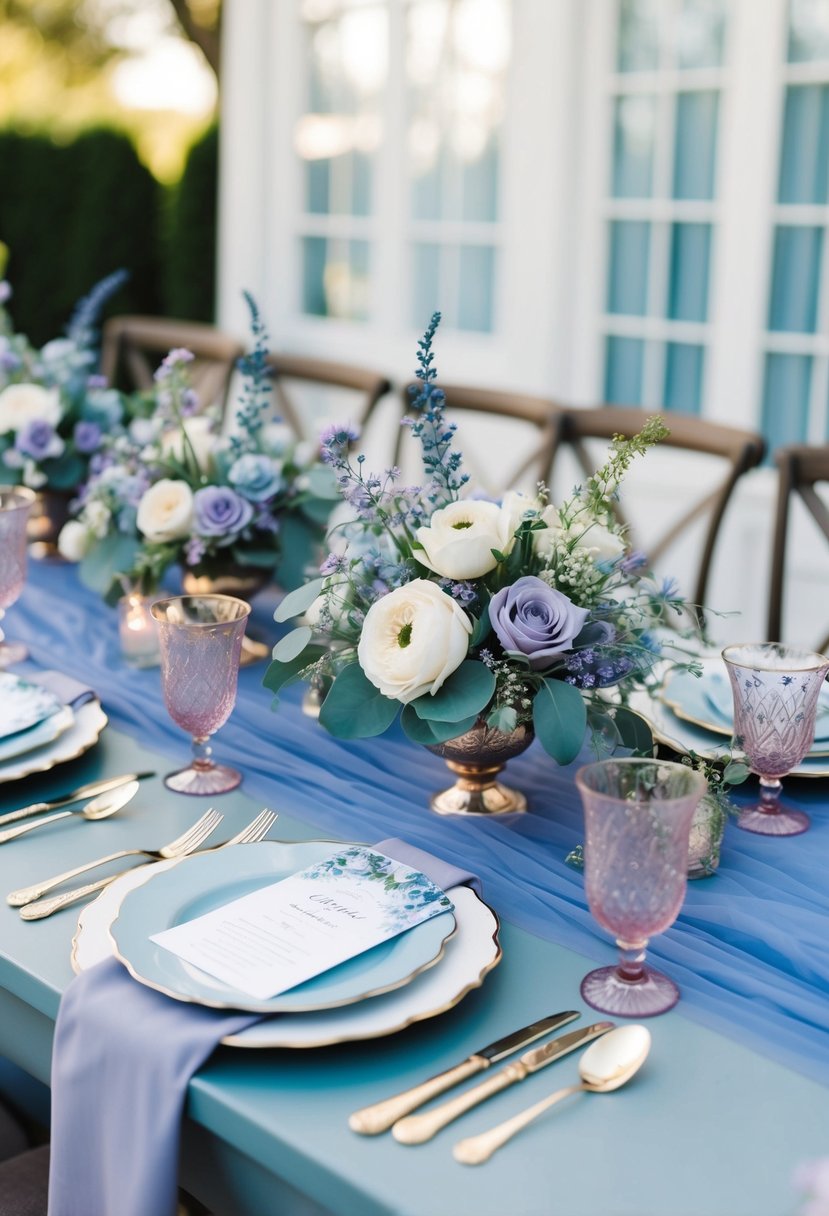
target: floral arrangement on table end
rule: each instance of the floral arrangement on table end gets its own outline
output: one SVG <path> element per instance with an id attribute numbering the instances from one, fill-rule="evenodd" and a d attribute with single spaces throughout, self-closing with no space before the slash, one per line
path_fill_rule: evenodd
<path id="1" fill-rule="evenodd" d="M 98 323 L 103 306 L 125 281 L 127 273 L 119 270 L 100 281 L 77 305 L 63 338 L 53 339 L 37 351 L 24 335 L 15 332 L 6 305 L 13 291 L 6 281 L 0 282 L 0 480 L 23 484 L 36 490 L 72 491 L 85 480 L 90 459 L 100 450 L 105 435 L 121 425 L 123 416 L 122 397 L 94 372 L 98 358 Z"/>
<path id="2" fill-rule="evenodd" d="M 63 528 L 59 543 L 63 555 L 80 562 L 81 579 L 113 600 L 128 587 L 150 595 L 171 566 L 180 565 L 186 574 L 211 580 L 251 572 L 265 583 L 276 573 L 290 587 L 301 581 L 319 546 L 337 493 L 331 474 L 311 445 L 287 437 L 276 421 L 266 423 L 270 390 L 267 363 L 266 333 L 256 302 L 247 294 L 255 349 L 240 362 L 244 385 L 235 415 L 236 431 L 224 438 L 219 433 L 220 418 L 210 412 L 198 413 L 199 400 L 189 381 L 188 366 L 194 355 L 176 348 L 165 357 L 155 375 L 155 390 L 133 401 L 134 416 L 125 435 L 116 436 L 93 461 L 93 474 L 78 496 L 76 517 Z"/>
<path id="3" fill-rule="evenodd" d="M 332 428 L 323 436 L 323 453 L 357 519 L 346 528 L 345 550 L 328 553 L 318 578 L 287 597 L 275 614 L 283 621 L 304 612 L 307 618 L 276 645 L 264 683 L 275 693 L 295 678 L 329 683 L 319 721 L 333 735 L 347 739 L 381 734 L 399 715 L 408 738 L 445 754 L 452 768 L 452 744 L 478 732 L 468 746 L 489 747 L 496 755 L 489 768 L 528 745 L 534 735 L 559 765 L 574 760 L 588 733 L 597 754 L 610 754 L 619 744 L 644 751 L 653 743 L 644 720 L 620 704 L 628 688 L 646 681 L 660 652 L 651 630 L 684 607 L 671 582 L 660 586 L 648 575 L 642 555 L 629 552 L 610 508 L 629 463 L 668 433 L 660 418 L 651 418 L 638 436 L 614 438 L 606 463 L 561 505 L 552 504 L 543 485 L 535 498 L 510 491 L 500 503 L 461 495 L 469 488 L 460 453 L 453 448 L 455 427 L 444 418 L 444 393 L 437 387 L 432 342 L 441 316 L 436 313 L 419 345 L 415 417 L 406 421 L 421 445 L 426 480 L 423 486 L 400 486 L 398 469 L 367 475 L 363 456 L 352 459 L 348 448 L 357 436 L 351 427 Z M 517 749 L 509 752 L 507 742 L 518 731 L 522 739 Z"/>

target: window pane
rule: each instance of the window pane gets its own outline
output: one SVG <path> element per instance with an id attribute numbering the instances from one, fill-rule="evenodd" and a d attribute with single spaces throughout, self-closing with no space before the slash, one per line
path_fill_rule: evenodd
<path id="1" fill-rule="evenodd" d="M 650 95 L 618 97 L 615 103 L 613 178 L 613 195 L 617 197 L 649 197 L 652 193 L 652 184 L 656 115 L 656 98 Z"/>
<path id="2" fill-rule="evenodd" d="M 780 354 L 767 354 L 766 361 L 762 429 L 767 440 L 770 458 L 775 449 L 785 444 L 804 442 L 807 438 L 810 384 L 812 361 L 811 356 Z"/>
<path id="3" fill-rule="evenodd" d="M 608 293 L 608 312 L 615 313 L 646 315 L 650 224 L 644 221 L 612 221 L 610 227 L 610 259 Z"/>
<path id="4" fill-rule="evenodd" d="M 366 241 L 327 240 L 321 237 L 306 237 L 302 239 L 303 257 L 303 311 L 309 314 L 351 320 L 366 320 L 368 313 L 368 299 L 369 247 Z"/>
<path id="5" fill-rule="evenodd" d="M 788 57 L 790 62 L 799 62 L 829 58 L 829 0 L 790 0 L 790 23 Z"/>
<path id="6" fill-rule="evenodd" d="M 703 68 L 720 66 L 723 61 L 723 49 L 725 26 L 725 14 L 723 0 L 683 0 L 678 15 L 676 34 L 678 63 L 681 68 Z"/>
<path id="7" fill-rule="evenodd" d="M 681 93 L 677 94 L 676 131 L 673 194 L 677 199 L 710 199 L 714 197 L 714 185 L 718 108 L 719 94 L 713 90 Z"/>
<path id="8" fill-rule="evenodd" d="M 430 316 L 437 310 L 446 309 L 448 302 L 441 299 L 440 269 L 440 246 L 433 243 L 417 243 L 412 246 L 412 281 L 413 285 L 412 324 L 417 328 L 424 328 Z M 447 322 L 451 319 L 446 317 Z"/>
<path id="9" fill-rule="evenodd" d="M 658 32 L 659 0 L 620 0 L 617 67 L 620 72 L 648 70 L 657 68 L 659 63 L 659 41 Z"/>
<path id="10" fill-rule="evenodd" d="M 458 308 L 458 329 L 489 332 L 493 327 L 494 248 L 487 246 L 476 246 L 468 245 L 460 248 L 460 282 Z"/>
<path id="11" fill-rule="evenodd" d="M 608 403 L 636 405 L 641 403 L 644 344 L 643 340 L 608 335 L 606 347 L 605 399 Z"/>
<path id="12" fill-rule="evenodd" d="M 827 199 L 827 170 L 829 166 L 829 87 L 822 85 L 802 85 L 787 88 L 779 183 L 779 202 L 784 203 L 825 203 Z"/>
<path id="13" fill-rule="evenodd" d="M 666 410 L 695 414 L 700 412 L 704 353 L 703 346 L 678 343 L 668 343 L 666 353 L 666 364 L 664 398 L 664 405 Z"/>
<path id="14" fill-rule="evenodd" d="M 779 226 L 775 232 L 769 326 L 771 330 L 814 332 L 816 325 L 820 263 L 823 234 L 822 228 Z"/>
<path id="15" fill-rule="evenodd" d="M 707 303 L 711 234 L 711 225 L 700 223 L 677 223 L 672 226 L 671 253 L 671 275 L 669 289 L 668 316 L 674 320 L 703 321 L 707 320 Z"/>

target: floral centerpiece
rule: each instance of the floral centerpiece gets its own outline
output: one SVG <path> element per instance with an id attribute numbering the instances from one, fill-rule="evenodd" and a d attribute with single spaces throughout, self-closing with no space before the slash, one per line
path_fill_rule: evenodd
<path id="1" fill-rule="evenodd" d="M 0 465 L 2 480 L 40 490 L 71 492 L 85 480 L 90 459 L 102 446 L 103 438 L 121 423 L 123 414 L 122 395 L 108 388 L 105 380 L 95 374 L 98 357 L 98 323 L 103 305 L 125 280 L 125 272 L 117 272 L 102 280 L 76 307 L 63 338 L 53 339 L 39 350 L 32 347 L 25 336 L 15 332 L 6 305 L 12 294 L 8 282 L 0 282 Z"/>
<path id="2" fill-rule="evenodd" d="M 660 652 L 651 630 L 683 606 L 671 582 L 659 586 L 648 574 L 643 556 L 629 551 L 611 508 L 628 465 L 668 433 L 660 418 L 651 418 L 636 437 L 615 437 L 605 464 L 561 504 L 554 504 L 542 485 L 534 497 L 510 491 L 499 503 L 472 496 L 436 379 L 432 342 L 441 316 L 436 313 L 418 348 L 418 391 L 408 425 L 421 446 L 426 479 L 422 487 L 400 486 L 399 470 L 367 474 L 363 457 L 351 458 L 354 429 L 333 427 L 323 436 L 323 453 L 356 517 L 335 540 L 317 578 L 287 597 L 276 613 L 280 621 L 305 612 L 305 620 L 278 644 L 264 682 L 275 693 L 293 679 L 314 680 L 330 686 L 320 712 L 320 724 L 341 739 L 381 734 L 399 717 L 408 738 L 443 755 L 462 780 L 431 803 L 436 810 L 523 810 L 523 798 L 493 780 L 505 760 L 527 747 L 534 736 L 559 765 L 573 761 L 588 735 L 600 755 L 620 745 L 650 747 L 650 733 L 641 719 L 623 706 L 626 690 L 647 679 Z"/>
<path id="3" fill-rule="evenodd" d="M 255 302 L 248 296 L 255 346 L 242 362 L 243 388 L 235 415 L 235 431 L 222 437 L 218 416 L 201 412 L 187 373 L 193 355 L 183 348 L 170 351 L 156 372 L 154 391 L 131 402 L 132 418 L 125 433 L 107 442 L 92 464 L 92 474 L 78 496 L 76 514 L 62 530 L 59 543 L 64 556 L 80 562 L 81 578 L 112 600 L 129 587 L 145 594 L 153 593 L 170 567 L 181 566 L 187 586 L 197 589 L 193 580 L 235 580 L 233 585 L 250 594 L 274 577 L 293 586 L 301 580 L 324 534 L 324 526 L 337 494 L 333 479 L 312 445 L 289 438 L 278 424 L 266 422 L 270 394 L 265 330 Z"/>

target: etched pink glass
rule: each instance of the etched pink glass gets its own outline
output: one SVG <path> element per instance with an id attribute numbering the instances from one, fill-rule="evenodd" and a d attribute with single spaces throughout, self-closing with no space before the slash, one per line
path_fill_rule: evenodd
<path id="1" fill-rule="evenodd" d="M 239 599 L 225 595 L 177 596 L 151 605 L 151 613 L 157 623 L 161 663 L 162 687 L 166 707 L 173 720 L 192 736 L 193 759 L 189 766 L 165 777 L 165 785 L 178 792 L 194 795 L 220 794 L 236 788 L 243 779 L 237 769 L 214 763 L 209 739 L 228 719 L 235 703 L 242 642 L 251 606 Z"/>
<path id="2" fill-rule="evenodd" d="M 35 493 L 26 487 L 0 485 L 0 621 L 5 614 L 5 610 L 17 602 L 25 584 L 27 551 L 27 524 L 30 511 L 35 501 Z M 3 633 L 0 628 L 0 669 L 27 658 L 27 648 L 22 644 L 5 641 Z"/>
<path id="3" fill-rule="evenodd" d="M 580 984 L 582 997 L 593 1009 L 622 1016 L 641 1017 L 659 1014 L 675 1006 L 680 991 L 670 978 L 644 964 L 647 939 L 667 929 L 676 919 L 685 894 L 690 830 L 694 810 L 707 788 L 705 778 L 695 770 L 677 763 L 632 758 L 604 760 L 581 768 L 575 776 L 585 811 L 586 830 L 584 850 L 586 892 L 590 909 L 597 922 L 615 937 L 620 951 L 619 965 L 600 968 L 589 973 Z"/>
<path id="4" fill-rule="evenodd" d="M 813 744 L 819 694 L 829 668 L 829 659 L 815 652 L 778 643 L 730 645 L 721 651 L 731 682 L 734 705 L 734 743 L 737 750 L 743 753 L 752 771 L 759 777 L 760 794 L 758 803 L 743 810 L 737 820 L 737 827 L 758 834 L 784 836 L 800 834 L 810 827 L 809 815 L 781 803 L 782 778 L 801 763 Z"/>

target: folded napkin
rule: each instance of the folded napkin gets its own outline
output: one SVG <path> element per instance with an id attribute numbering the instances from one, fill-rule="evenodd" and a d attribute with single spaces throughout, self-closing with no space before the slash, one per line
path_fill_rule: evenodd
<path id="1" fill-rule="evenodd" d="M 37 683 L 49 690 L 65 705 L 70 706 L 73 710 L 77 710 L 83 705 L 98 698 L 96 692 L 81 681 L 60 672 L 51 670 L 39 672 L 28 677 L 33 683 Z"/>
<path id="2" fill-rule="evenodd" d="M 175 1212 L 181 1118 L 191 1077 L 210 1056 L 222 1038 L 262 1019 L 258 1015 L 222 1012 L 170 999 L 133 980 L 117 959 L 108 959 L 76 977 L 65 991 L 57 1017 L 52 1062 L 52 1114 L 48 1216 L 171 1216 Z M 404 842 L 390 838 L 374 846 L 380 852 L 419 869 L 444 890 L 466 883 L 479 886 L 475 876 Z"/>

